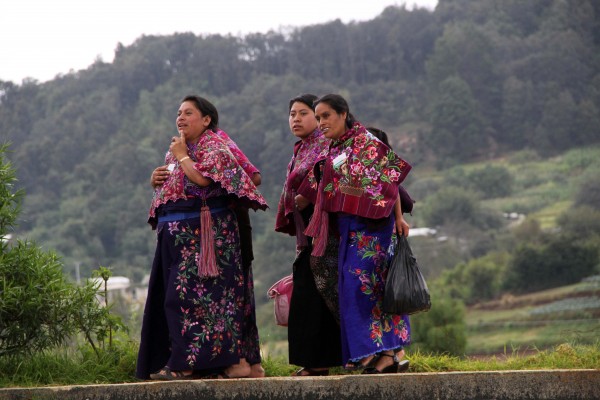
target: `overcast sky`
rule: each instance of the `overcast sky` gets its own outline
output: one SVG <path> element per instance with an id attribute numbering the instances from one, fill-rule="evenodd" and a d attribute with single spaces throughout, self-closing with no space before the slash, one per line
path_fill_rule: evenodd
<path id="1" fill-rule="evenodd" d="M 192 32 L 196 34 L 219 33 L 240 36 L 252 32 L 264 32 L 290 26 L 297 27 L 327 22 L 339 18 L 344 22 L 369 20 L 380 14 L 386 6 L 405 4 L 410 9 L 416 6 L 434 9 L 438 0 L 305 0 L 299 1 L 277 0 L 191 0 L 185 1 L 147 0 L 0 0 L 0 80 L 11 81 L 20 84 L 24 78 L 32 78 L 42 82 L 53 79 L 56 75 L 87 68 L 99 57 L 106 62 L 112 62 L 117 42 L 127 46 L 143 35 L 168 35 L 178 32 Z"/>

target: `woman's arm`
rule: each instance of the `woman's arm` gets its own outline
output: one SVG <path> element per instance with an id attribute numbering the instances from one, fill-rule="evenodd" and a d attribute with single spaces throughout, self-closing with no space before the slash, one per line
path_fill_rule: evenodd
<path id="1" fill-rule="evenodd" d="M 401 209 L 400 197 L 398 197 L 396 201 L 394 206 L 394 210 L 396 221 L 396 227 L 397 233 L 408 237 L 410 227 L 408 223 L 404 220 L 403 215 Z"/>

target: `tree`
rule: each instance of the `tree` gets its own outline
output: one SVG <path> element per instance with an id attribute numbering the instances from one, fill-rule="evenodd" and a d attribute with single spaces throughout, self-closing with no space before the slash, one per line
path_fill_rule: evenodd
<path id="1" fill-rule="evenodd" d="M 432 130 L 426 140 L 429 145 L 435 148 L 439 157 L 447 163 L 456 163 L 463 161 L 471 160 L 487 148 L 487 136 L 484 129 L 483 119 L 480 113 L 478 103 L 474 98 L 467 83 L 457 76 L 452 76 L 441 82 L 432 100 L 430 116 Z"/>

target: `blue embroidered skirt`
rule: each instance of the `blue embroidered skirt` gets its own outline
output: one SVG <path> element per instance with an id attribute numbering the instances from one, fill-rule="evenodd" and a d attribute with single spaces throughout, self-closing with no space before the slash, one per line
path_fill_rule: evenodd
<path id="1" fill-rule="evenodd" d="M 389 262 L 391 258 L 390 250 L 395 222 L 393 216 L 383 223 L 369 225 L 366 219 L 346 214 L 338 214 L 338 227 L 340 235 L 339 260 L 338 264 L 340 319 L 342 342 L 342 354 L 344 363 L 351 361 L 358 361 L 365 357 L 382 351 L 398 349 L 410 343 L 410 328 L 408 316 L 393 315 L 382 312 L 383 291 Z"/>

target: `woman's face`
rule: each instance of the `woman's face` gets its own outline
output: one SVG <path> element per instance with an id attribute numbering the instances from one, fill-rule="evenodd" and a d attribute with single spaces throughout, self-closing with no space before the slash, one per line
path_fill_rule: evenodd
<path id="1" fill-rule="evenodd" d="M 317 127 L 317 122 L 314 111 L 312 109 L 302 102 L 294 102 L 289 113 L 289 123 L 290 129 L 295 136 L 301 139 L 308 137 Z"/>
<path id="2" fill-rule="evenodd" d="M 190 101 L 185 101 L 180 106 L 177 115 L 176 124 L 178 132 L 184 135 L 187 142 L 197 140 L 210 124 L 211 120 L 210 116 L 204 116 L 196 107 L 194 103 Z"/>
<path id="3" fill-rule="evenodd" d="M 345 121 L 347 116 L 346 112 L 339 114 L 327 103 L 322 102 L 317 104 L 315 111 L 315 115 L 320 129 L 325 137 L 329 139 L 336 139 L 340 137 L 345 133 L 346 129 Z"/>

